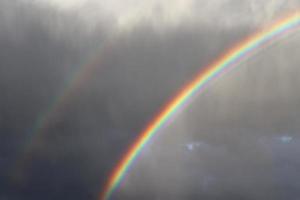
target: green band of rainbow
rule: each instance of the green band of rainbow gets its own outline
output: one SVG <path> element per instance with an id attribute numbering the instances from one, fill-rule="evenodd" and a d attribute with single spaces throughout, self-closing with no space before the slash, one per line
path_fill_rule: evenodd
<path id="1" fill-rule="evenodd" d="M 162 110 L 153 120 L 140 135 L 133 144 L 120 162 L 119 162 L 109 178 L 103 192 L 100 197 L 101 200 L 105 200 L 110 198 L 112 194 L 120 184 L 129 168 L 147 143 L 170 118 L 181 108 L 186 104 L 188 100 L 203 88 L 210 80 L 219 76 L 224 71 L 240 63 L 258 51 L 268 46 L 289 33 L 298 29 L 300 24 L 300 15 L 298 12 L 274 23 L 272 26 L 257 33 L 243 41 L 228 51 L 211 65 L 205 68 L 207 69 L 198 74 L 195 79 L 185 86 Z"/>

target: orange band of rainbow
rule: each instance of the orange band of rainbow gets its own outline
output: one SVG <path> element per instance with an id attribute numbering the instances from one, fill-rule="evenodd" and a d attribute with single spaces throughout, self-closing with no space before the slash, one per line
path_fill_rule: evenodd
<path id="1" fill-rule="evenodd" d="M 162 110 L 149 124 L 136 140 L 122 159 L 113 171 L 100 197 L 101 200 L 105 200 L 110 198 L 112 194 L 120 184 L 133 162 L 138 156 L 143 148 L 147 143 L 170 118 L 193 96 L 211 80 L 219 76 L 224 70 L 237 65 L 248 58 L 259 50 L 272 44 L 279 39 L 291 32 L 293 32 L 299 28 L 300 22 L 300 13 L 296 13 L 276 22 L 270 27 L 259 32 L 241 42 L 218 59 L 211 65 L 205 68 L 206 70 L 197 75 L 196 78 L 183 88 Z"/>

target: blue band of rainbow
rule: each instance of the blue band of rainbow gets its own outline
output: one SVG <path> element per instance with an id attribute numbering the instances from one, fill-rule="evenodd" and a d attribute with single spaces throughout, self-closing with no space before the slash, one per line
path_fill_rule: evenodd
<path id="1" fill-rule="evenodd" d="M 280 39 L 292 32 L 294 32 L 299 28 L 300 22 L 300 15 L 298 12 L 276 22 L 268 28 L 264 29 L 244 40 L 234 47 L 226 52 L 223 56 L 219 57 L 214 63 L 205 68 L 207 69 L 201 72 L 175 96 L 149 124 L 146 128 L 139 136 L 123 157 L 123 158 L 116 166 L 108 180 L 107 184 L 100 196 L 100 200 L 106 200 L 110 198 L 112 194 L 120 184 L 127 172 L 146 144 L 173 115 L 188 102 L 189 99 L 197 93 L 211 80 L 216 78 L 226 70 L 237 65 L 262 49 L 269 46 Z"/>

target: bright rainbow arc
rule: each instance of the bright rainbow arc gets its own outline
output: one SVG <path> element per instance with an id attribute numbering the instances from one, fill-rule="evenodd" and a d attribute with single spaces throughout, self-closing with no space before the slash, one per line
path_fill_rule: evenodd
<path id="1" fill-rule="evenodd" d="M 113 171 L 100 197 L 101 200 L 106 200 L 110 198 L 112 194 L 120 184 L 132 164 L 141 152 L 143 148 L 147 143 L 170 118 L 180 109 L 201 89 L 212 79 L 218 77 L 226 70 L 237 65 L 262 49 L 269 46 L 279 39 L 291 32 L 295 31 L 300 25 L 300 13 L 296 13 L 278 21 L 270 27 L 259 32 L 241 42 L 218 59 L 212 64 L 206 68 L 206 70 L 199 73 L 194 80 L 193 80 L 180 91 L 162 110 L 153 120 L 140 135 Z"/>

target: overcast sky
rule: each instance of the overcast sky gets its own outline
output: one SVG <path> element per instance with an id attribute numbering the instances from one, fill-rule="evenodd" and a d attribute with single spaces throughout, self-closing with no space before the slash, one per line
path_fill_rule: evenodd
<path id="1" fill-rule="evenodd" d="M 300 8 L 300 2 L 296 0 L 287 1 L 281 0 L 210 0 L 142 0 L 0 0 L 0 200 L 73 199 L 97 199 L 111 171 L 141 131 L 167 101 L 202 69 L 233 45 L 257 30 Z M 119 189 L 113 194 L 112 199 L 297 199 L 300 194 L 299 174 L 300 130 L 299 60 L 300 35 L 296 32 L 284 40 L 261 52 L 221 78 L 211 83 L 204 93 L 197 95 L 186 109 L 176 115 L 168 126 L 161 130 L 146 147 L 127 175 Z"/>

